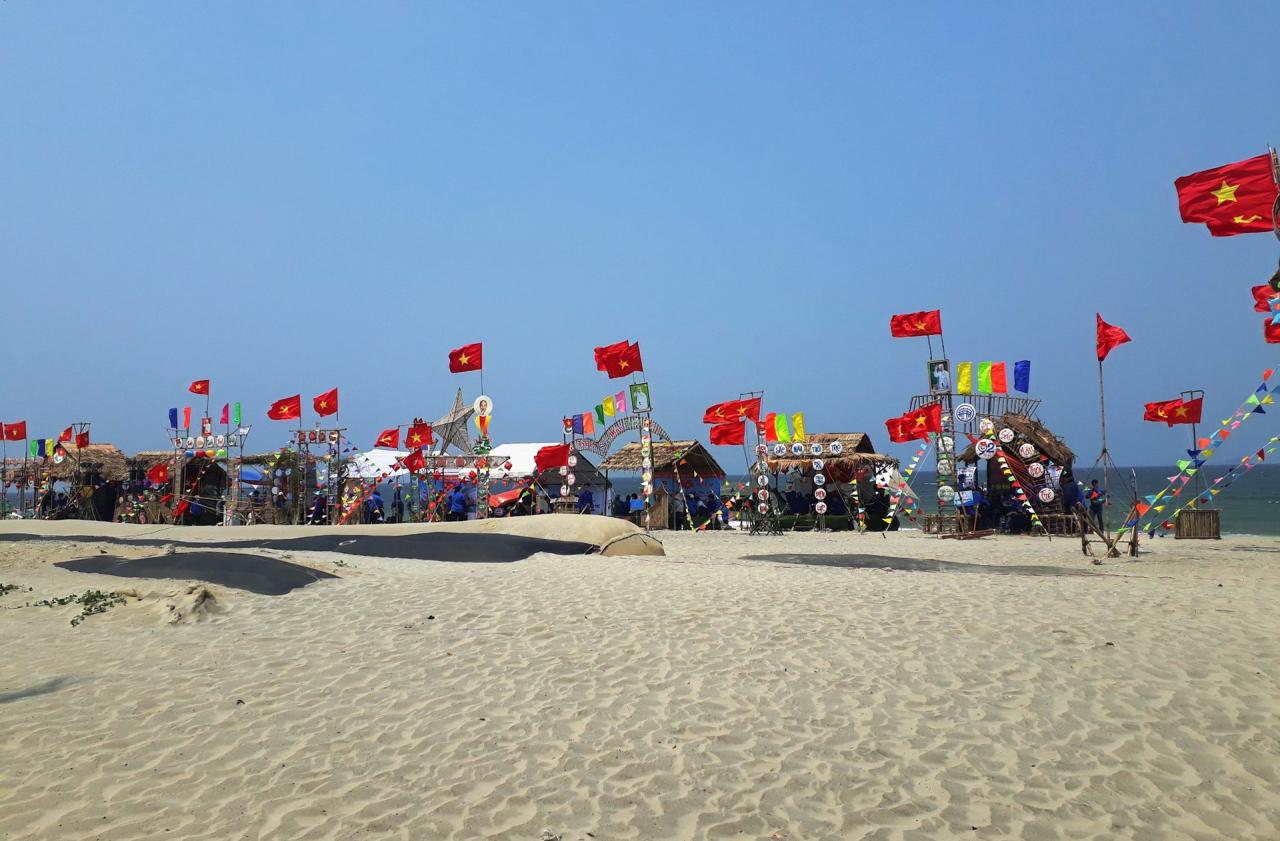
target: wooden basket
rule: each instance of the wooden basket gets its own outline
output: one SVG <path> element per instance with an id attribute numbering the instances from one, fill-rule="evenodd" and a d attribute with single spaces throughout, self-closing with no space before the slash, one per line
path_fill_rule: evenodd
<path id="1" fill-rule="evenodd" d="M 1220 511 L 1216 509 L 1190 509 L 1180 512 L 1177 516 L 1175 524 L 1175 539 L 1220 539 Z"/>

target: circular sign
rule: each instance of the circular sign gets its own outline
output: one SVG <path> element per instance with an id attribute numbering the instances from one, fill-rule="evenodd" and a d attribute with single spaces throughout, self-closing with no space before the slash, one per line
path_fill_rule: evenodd
<path id="1" fill-rule="evenodd" d="M 976 408 L 972 404 L 966 403 L 962 403 L 955 407 L 954 414 L 955 419 L 963 423 L 967 423 L 971 422 L 976 418 L 977 414 Z"/>
<path id="2" fill-rule="evenodd" d="M 765 503 L 758 503 L 757 509 L 760 514 L 767 514 L 769 510 L 769 506 Z"/>
<path id="3" fill-rule="evenodd" d="M 566 478 L 568 485 L 572 485 L 576 484 L 576 475 L 572 473 L 569 473 Z"/>
<path id="4" fill-rule="evenodd" d="M 569 471 L 567 466 L 559 466 L 558 471 L 559 475 L 563 476 L 567 476 Z"/>
<path id="5" fill-rule="evenodd" d="M 999 430 L 997 438 L 1003 443 L 1011 443 L 1017 435 L 1012 428 L 1004 427 Z"/>
<path id="6" fill-rule="evenodd" d="M 226 445 L 226 436 L 222 435 L 216 435 L 215 442 L 217 447 L 222 447 Z"/>
<path id="7" fill-rule="evenodd" d="M 943 435 L 938 438 L 938 449 L 942 452 L 951 453 L 954 448 L 954 440 L 951 436 Z"/>
<path id="8" fill-rule="evenodd" d="M 953 472 L 952 462 L 948 459 L 942 458 L 937 461 L 937 473 L 941 475 L 951 475 Z"/>
<path id="9" fill-rule="evenodd" d="M 815 488 L 814 494 L 815 498 L 820 501 L 825 500 L 827 493 L 826 489 L 822 487 Z"/>
<path id="10" fill-rule="evenodd" d="M 1052 502 L 1056 496 L 1055 492 L 1052 488 L 1047 487 L 1040 489 L 1038 496 L 1041 501 L 1047 503 Z"/>
<path id="11" fill-rule="evenodd" d="M 954 490 L 951 486 L 943 485 L 938 488 L 938 499 L 945 503 L 952 501 L 956 495 Z"/>
<path id="12" fill-rule="evenodd" d="M 826 513 L 827 509 L 827 503 L 820 501 L 815 504 L 814 509 L 817 514 L 821 515 Z"/>
<path id="13" fill-rule="evenodd" d="M 1024 459 L 1034 458 L 1037 454 L 1035 447 L 1029 443 L 1024 443 L 1018 447 L 1019 456 Z"/>
<path id="14" fill-rule="evenodd" d="M 185 445 L 187 449 L 192 449 L 195 445 L 195 437 L 188 436 L 185 441 Z"/>
<path id="15" fill-rule="evenodd" d="M 651 469 L 652 465 L 651 461 L 648 457 L 642 458 L 642 470 L 647 470 Z"/>
<path id="16" fill-rule="evenodd" d="M 480 417 L 487 417 L 491 415 L 493 406 L 491 398 L 486 395 L 479 395 L 473 403 L 473 409 L 475 414 Z"/>
<path id="17" fill-rule="evenodd" d="M 993 421 L 989 418 L 982 418 L 979 422 L 979 431 L 984 435 L 989 435 L 993 433 L 995 426 Z"/>
<path id="18" fill-rule="evenodd" d="M 985 438 L 977 441 L 974 446 L 975 452 L 980 459 L 989 460 L 995 456 L 997 448 L 995 441 L 991 439 Z"/>
<path id="19" fill-rule="evenodd" d="M 817 456 L 822 454 L 823 450 L 822 444 L 817 442 L 813 442 L 810 447 L 810 451 L 812 455 Z"/>
<path id="20" fill-rule="evenodd" d="M 569 490 L 568 486 L 561 486 L 559 493 L 561 497 L 567 497 L 569 494 Z"/>
<path id="21" fill-rule="evenodd" d="M 762 443 L 757 445 L 756 451 L 759 456 L 766 456 L 768 453 L 768 448 L 766 444 Z"/>
<path id="22" fill-rule="evenodd" d="M 826 481 L 826 477 L 821 473 L 818 473 L 813 476 L 813 483 L 818 486 L 824 485 Z"/>
<path id="23" fill-rule="evenodd" d="M 791 450 L 792 454 L 796 456 L 800 456 L 804 454 L 804 447 L 802 443 L 797 442 L 792 444 Z"/>
<path id="24" fill-rule="evenodd" d="M 575 455 L 569 455 L 567 461 L 569 467 L 573 467 L 577 466 L 578 460 Z"/>
<path id="25" fill-rule="evenodd" d="M 1033 462 L 1027 466 L 1028 474 L 1034 478 L 1042 478 L 1045 472 L 1045 469 L 1042 463 L 1038 462 Z"/>
<path id="26" fill-rule="evenodd" d="M 824 468 L 824 463 L 823 459 L 819 458 L 814 458 L 811 463 L 812 469 L 815 471 L 822 471 Z"/>
<path id="27" fill-rule="evenodd" d="M 763 474 L 756 477 L 756 482 L 758 486 L 762 487 L 767 487 L 769 483 L 769 478 Z"/>
<path id="28" fill-rule="evenodd" d="M 61 464 L 66 458 L 66 451 L 60 446 L 56 448 L 53 458 L 54 464 Z"/>
<path id="29" fill-rule="evenodd" d="M 197 448 L 202 448 L 205 446 L 206 442 L 205 438 L 202 436 L 200 436 L 195 439 L 195 444 Z"/>
<path id="30" fill-rule="evenodd" d="M 769 495 L 767 490 L 763 488 L 757 491 L 757 498 L 762 501 L 767 501 Z"/>
<path id="31" fill-rule="evenodd" d="M 843 446 L 842 442 L 837 441 L 831 443 L 828 448 L 831 455 L 839 456 L 843 451 Z"/>
<path id="32" fill-rule="evenodd" d="M 786 448 L 784 444 L 780 443 L 775 443 L 773 448 L 773 452 L 774 456 L 779 457 L 783 457 L 786 453 Z"/>
<path id="33" fill-rule="evenodd" d="M 466 460 L 460 457 L 455 459 L 455 465 L 457 468 L 461 468 L 465 466 Z"/>

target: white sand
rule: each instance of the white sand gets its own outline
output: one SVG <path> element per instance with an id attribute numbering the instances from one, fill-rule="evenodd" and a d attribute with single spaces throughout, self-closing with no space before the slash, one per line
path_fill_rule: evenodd
<path id="1" fill-rule="evenodd" d="M 164 602 L 189 597 L 183 584 L 76 574 L 49 563 L 98 551 L 94 545 L 0 543 L 0 582 L 35 588 L 0 597 L 0 839 L 529 839 L 697 839 L 1280 839 L 1280 540 L 1156 541 L 1139 561 L 1091 567 L 1072 541 L 1007 537 L 959 544 L 920 535 L 664 535 L 668 557 L 553 557 L 496 565 L 412 561 L 312 555 L 291 558 L 344 575 L 276 599 L 210 587 L 217 610 L 166 611 Z M 790 565 L 743 559 L 772 552 L 861 553 L 1071 568 L 1075 576 L 904 572 Z M 15 607 L 29 600 L 89 589 L 133 589 L 146 597 L 69 627 L 76 608 Z"/>

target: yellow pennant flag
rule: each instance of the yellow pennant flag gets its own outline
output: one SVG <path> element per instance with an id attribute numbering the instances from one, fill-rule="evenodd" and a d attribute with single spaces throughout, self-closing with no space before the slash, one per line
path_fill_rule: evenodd
<path id="1" fill-rule="evenodd" d="M 956 392 L 962 394 L 972 394 L 973 384 L 973 366 L 971 362 L 959 362 L 956 368 Z"/>
<path id="2" fill-rule="evenodd" d="M 805 439 L 804 414 L 801 412 L 792 414 L 793 439 L 798 442 L 803 442 Z"/>
<path id="3" fill-rule="evenodd" d="M 603 414 L 607 417 L 615 416 L 615 401 L 613 396 L 604 397 L 602 404 L 603 410 Z"/>

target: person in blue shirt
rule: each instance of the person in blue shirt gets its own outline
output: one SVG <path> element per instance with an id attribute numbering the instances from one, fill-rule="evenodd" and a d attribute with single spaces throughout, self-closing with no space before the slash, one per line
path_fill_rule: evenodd
<path id="1" fill-rule="evenodd" d="M 589 514 L 594 512 L 594 500 L 590 489 L 584 486 L 578 497 L 577 504 L 577 513 L 581 514 L 585 513 Z"/>
<path id="2" fill-rule="evenodd" d="M 1095 479 L 1091 481 L 1089 489 L 1086 491 L 1085 496 L 1088 502 L 1091 515 L 1096 525 L 1101 529 L 1103 525 L 1103 511 L 1104 507 L 1107 503 L 1105 490 L 1099 486 L 1098 480 Z"/>
<path id="3" fill-rule="evenodd" d="M 467 518 L 467 495 L 460 482 L 454 487 L 449 496 L 449 520 L 454 521 L 465 521 Z"/>

